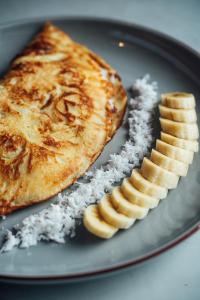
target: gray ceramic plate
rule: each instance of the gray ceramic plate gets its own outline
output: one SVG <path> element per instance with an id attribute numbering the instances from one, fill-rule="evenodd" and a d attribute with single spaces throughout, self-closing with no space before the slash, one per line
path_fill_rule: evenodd
<path id="1" fill-rule="evenodd" d="M 199 227 L 200 215 L 200 203 L 199 199 L 200 189 L 200 156 L 197 154 L 186 178 L 182 178 L 177 189 L 170 192 L 168 198 L 162 201 L 158 208 L 152 211 L 145 220 L 139 222 L 129 230 L 121 232 L 109 241 L 102 241 L 89 234 L 82 227 L 78 232 L 77 236 L 63 245 L 52 243 L 41 243 L 36 247 L 24 250 L 15 249 L 8 253 L 0 255 L 0 276 L 2 280 L 28 281 L 51 280 L 77 280 L 103 274 L 134 265 L 160 253 L 176 244 L 191 234 Z M 125 87 L 129 87 L 135 79 L 146 73 L 150 73 L 153 79 L 159 83 L 159 92 L 164 92 L 174 90 L 188 91 L 194 93 L 197 99 L 197 110 L 199 115 L 200 104 L 198 100 L 200 96 L 200 57 L 187 47 L 176 41 L 159 33 L 138 26 L 105 20 L 71 19 L 59 18 L 52 21 L 68 33 L 76 40 L 86 45 L 106 59 L 121 74 Z M 2 25 L 0 29 L 0 68 L 1 76 L 7 69 L 10 61 L 40 29 L 45 20 Z M 114 138 L 107 146 L 95 164 L 95 166 L 99 166 L 108 159 L 109 153 L 118 152 L 126 137 L 126 128 L 120 128 Z M 4 228 L 9 228 L 14 224 L 19 223 L 24 217 L 49 205 L 48 202 L 25 209 L 8 216 L 6 220 L 1 222 Z M 121 49 L 118 45 L 119 41 L 123 41 L 125 46 Z"/>

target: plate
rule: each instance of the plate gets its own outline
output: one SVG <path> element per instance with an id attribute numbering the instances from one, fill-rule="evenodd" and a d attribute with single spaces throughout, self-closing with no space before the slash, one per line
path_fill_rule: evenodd
<path id="1" fill-rule="evenodd" d="M 181 179 L 177 189 L 169 192 L 168 197 L 160 203 L 159 207 L 151 212 L 143 221 L 137 222 L 130 230 L 122 231 L 109 241 L 103 241 L 94 237 L 80 227 L 75 238 L 67 240 L 67 244 L 41 243 L 37 246 L 25 250 L 17 249 L 0 255 L 0 279 L 9 281 L 22 282 L 55 281 L 59 280 L 72 281 L 90 278 L 106 274 L 129 267 L 144 261 L 172 247 L 193 233 L 199 228 L 200 216 L 200 155 L 196 154 L 187 177 Z M 139 76 L 149 73 L 152 79 L 158 82 L 159 93 L 177 90 L 190 92 L 195 94 L 197 101 L 197 112 L 199 117 L 200 104 L 198 100 L 200 96 L 200 57 L 193 50 L 179 42 L 163 34 L 136 25 L 101 19 L 65 18 L 57 18 L 50 20 L 68 33 L 77 41 L 86 45 L 107 60 L 121 75 L 124 84 L 127 89 Z M 0 70 L 1 76 L 7 70 L 11 60 L 41 28 L 45 20 L 27 21 L 2 25 L 0 29 L 0 43 L 4 46 L 0 48 Z M 107 161 L 110 153 L 117 152 L 126 139 L 126 129 L 121 127 L 95 163 L 93 167 L 98 166 Z M 49 205 L 50 201 L 33 206 L 14 213 L 1 222 L 2 232 L 20 222 L 24 217 Z"/>

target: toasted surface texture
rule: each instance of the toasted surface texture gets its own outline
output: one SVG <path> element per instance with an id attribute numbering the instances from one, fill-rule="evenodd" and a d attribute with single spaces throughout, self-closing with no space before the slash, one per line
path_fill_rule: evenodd
<path id="1" fill-rule="evenodd" d="M 119 76 L 111 67 L 98 56 L 83 46 L 76 43 L 62 31 L 48 23 L 43 30 L 25 49 L 13 62 L 10 70 L 0 83 L 0 214 L 6 214 L 17 209 L 49 198 L 71 184 L 84 173 L 100 154 L 104 146 L 112 136 L 122 120 L 126 103 L 126 95 Z"/>

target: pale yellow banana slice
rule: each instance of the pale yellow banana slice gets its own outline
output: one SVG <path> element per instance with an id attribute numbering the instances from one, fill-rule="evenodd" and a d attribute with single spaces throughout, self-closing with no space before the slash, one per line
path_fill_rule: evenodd
<path id="1" fill-rule="evenodd" d="M 187 164 L 191 164 L 193 160 L 194 154 L 194 152 L 177 147 L 164 142 L 161 140 L 157 139 L 156 142 L 156 150 L 161 153 L 169 157 L 179 161 L 183 162 Z"/>
<path id="2" fill-rule="evenodd" d="M 160 122 L 162 130 L 166 133 L 173 135 L 176 137 L 184 139 L 193 140 L 199 139 L 198 138 L 199 136 L 198 127 L 196 123 L 187 123 L 177 122 L 162 118 L 160 118 Z"/>
<path id="3" fill-rule="evenodd" d="M 113 205 L 118 212 L 123 214 L 131 218 L 138 219 L 143 219 L 147 214 L 149 210 L 150 209 L 140 206 L 139 206 L 130 202 L 125 198 L 120 189 L 120 187 L 115 187 L 112 192 L 111 195 L 111 201 Z"/>
<path id="4" fill-rule="evenodd" d="M 178 183 L 179 178 L 180 177 L 175 174 L 160 167 L 147 158 L 144 158 L 142 163 L 141 170 L 141 174 L 148 180 L 154 183 L 167 188 L 172 189 L 176 188 Z"/>
<path id="5" fill-rule="evenodd" d="M 116 210 L 113 206 L 110 199 L 110 195 L 108 194 L 106 194 L 100 201 L 98 204 L 98 207 L 101 215 L 104 220 L 111 225 L 117 228 L 126 229 L 130 227 L 135 221 L 135 219 L 127 217 L 127 216 L 116 211 Z"/>
<path id="6" fill-rule="evenodd" d="M 158 203 L 157 201 L 159 201 L 156 199 L 162 199 L 166 198 L 168 191 L 166 188 L 162 187 L 151 182 L 145 179 L 141 174 L 140 170 L 136 169 L 133 169 L 130 179 L 131 184 L 138 190 L 143 193 L 148 195 L 154 198 L 156 198 L 155 205 L 156 207 Z"/>
<path id="7" fill-rule="evenodd" d="M 180 176 L 186 176 L 188 169 L 188 164 L 192 163 L 194 152 L 197 152 L 199 148 L 197 140 L 199 136 L 195 106 L 195 99 L 193 95 L 188 93 L 175 92 L 161 95 L 162 103 L 159 107 L 161 117 L 160 120 L 162 130 L 161 135 L 161 140 L 156 140 L 156 150 L 152 149 L 150 159 L 144 158 L 142 163 L 141 170 L 134 169 L 130 178 L 125 178 L 121 186 L 114 188 L 111 194 L 106 194 L 101 200 L 98 205 L 91 205 L 87 207 L 84 213 L 83 223 L 90 232 L 99 237 L 107 239 L 112 237 L 119 229 L 128 228 L 134 223 L 136 219 L 141 219 L 145 217 L 150 209 L 155 207 L 159 204 L 159 199 L 164 199 L 167 195 L 168 189 L 176 188 Z"/>
<path id="8" fill-rule="evenodd" d="M 138 190 L 133 186 L 128 178 L 125 178 L 122 183 L 121 188 L 122 194 L 132 203 L 139 206 L 147 208 L 151 208 L 151 209 L 157 206 L 159 202 L 159 199 L 154 198 L 148 195 L 143 193 Z"/>
<path id="9" fill-rule="evenodd" d="M 188 171 L 188 164 L 182 162 L 169 157 L 153 149 L 152 150 L 150 158 L 150 160 L 159 166 L 169 171 L 174 173 L 179 176 L 186 176 Z"/>
<path id="10" fill-rule="evenodd" d="M 97 236 L 101 238 L 108 239 L 112 237 L 118 230 L 117 228 L 111 225 L 104 221 L 99 212 L 97 205 L 91 205 L 87 207 L 84 213 L 83 220 L 84 225 L 88 231 Z"/>
<path id="11" fill-rule="evenodd" d="M 166 106 L 171 108 L 182 109 L 191 109 L 195 108 L 195 99 L 193 95 L 189 93 L 177 92 L 173 92 L 175 93 L 166 93 L 161 95 L 161 100 L 162 104 Z"/>
<path id="12" fill-rule="evenodd" d="M 198 152 L 199 148 L 199 146 L 198 141 L 194 140 L 187 140 L 178 138 L 166 133 L 162 132 L 161 133 L 161 140 L 171 145 L 184 149 L 189 150 L 194 152 Z"/>
<path id="13" fill-rule="evenodd" d="M 161 105 L 159 105 L 159 109 L 161 117 L 164 118 L 174 121 L 181 122 L 189 123 L 193 123 L 197 121 L 197 118 L 195 109 L 177 109 L 171 108 Z"/>

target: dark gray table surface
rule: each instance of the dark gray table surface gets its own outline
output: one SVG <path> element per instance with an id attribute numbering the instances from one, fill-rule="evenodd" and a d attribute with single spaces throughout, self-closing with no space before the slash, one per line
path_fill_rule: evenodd
<path id="1" fill-rule="evenodd" d="M 80 300 L 93 299 L 97 300 L 104 299 L 127 300 L 131 299 L 152 300 L 166 300 L 170 299 L 181 300 L 200 300 L 200 283 L 199 285 L 200 271 L 199 257 L 200 249 L 200 234 L 198 232 L 190 238 L 171 250 L 149 261 L 130 270 L 117 275 L 98 280 L 73 284 L 69 284 L 41 286 L 28 286 L 5 284 L 0 284 L 0 299 L 3 300 L 23 299 L 64 300 L 82 299 Z M 166 1 L 162 0 L 109 0 L 105 1 L 85 0 L 15 0 L 0 0 L 0 24 L 5 22 L 23 19 L 31 17 L 64 15 L 69 16 L 98 16 L 133 22 L 153 28 L 166 33 L 186 43 L 198 51 L 200 50 L 200 0 L 170 0 Z"/>

